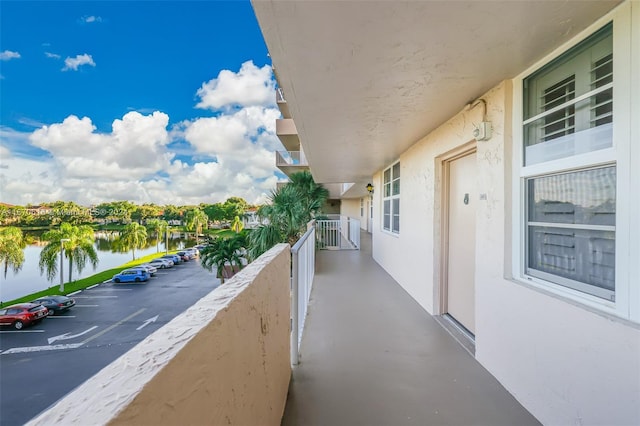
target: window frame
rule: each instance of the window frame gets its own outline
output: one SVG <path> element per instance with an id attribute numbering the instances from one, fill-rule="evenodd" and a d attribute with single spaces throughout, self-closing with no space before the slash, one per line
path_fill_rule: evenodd
<path id="1" fill-rule="evenodd" d="M 632 79 L 632 64 L 640 65 L 640 53 L 631 53 L 632 33 L 631 21 L 636 22 L 635 33 L 637 37 L 640 21 L 640 7 L 631 8 L 631 3 L 625 2 L 598 20 L 571 40 L 559 47 L 513 79 L 513 102 L 512 199 L 511 256 L 512 264 L 511 277 L 514 281 L 539 289 L 544 292 L 617 317 L 640 323 L 640 284 L 637 279 L 640 269 L 640 244 L 631 242 L 640 237 L 640 226 L 630 219 L 640 212 L 639 203 L 630 199 L 631 183 L 640 178 L 640 171 L 631 169 L 631 162 L 640 160 L 640 156 L 634 156 L 631 147 L 631 134 L 640 137 L 640 124 L 633 122 L 632 117 L 640 111 L 638 97 L 640 85 Z M 616 168 L 615 302 L 539 278 L 526 273 L 527 265 L 527 179 L 552 174 L 584 170 L 588 168 L 602 167 L 613 164 Z M 594 34 L 610 22 L 613 24 L 613 117 L 613 138 L 612 147 L 526 166 L 524 160 L 525 141 L 524 136 L 524 95 L 523 82 L 526 78 L 561 56 L 569 50 Z M 630 259 L 639 260 L 633 263 Z"/>
<path id="2" fill-rule="evenodd" d="M 400 160 L 397 160 L 383 170 L 381 176 L 382 183 L 381 210 L 381 219 L 380 224 L 382 232 L 396 236 L 400 235 L 400 211 L 402 210 L 400 206 L 401 194 L 401 167 Z M 385 228 L 385 202 L 389 201 L 389 227 Z M 397 215 L 398 229 L 394 229 L 394 219 Z M 390 179 L 387 183 L 385 175 L 388 170 Z M 398 192 L 394 195 L 394 185 L 397 183 Z M 395 176 L 394 171 L 397 165 L 398 176 Z M 389 189 L 389 195 L 387 195 L 387 185 Z M 397 203 L 397 209 L 393 205 Z"/>

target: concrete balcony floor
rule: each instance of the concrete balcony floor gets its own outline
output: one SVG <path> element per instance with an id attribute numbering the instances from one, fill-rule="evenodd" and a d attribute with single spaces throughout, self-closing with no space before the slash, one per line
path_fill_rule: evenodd
<path id="1" fill-rule="evenodd" d="M 301 347 L 301 363 L 294 369 L 282 425 L 387 425 L 391 426 L 410 425 L 493 425 L 539 425 L 538 421 L 511 396 L 492 375 L 488 372 L 425 311 L 374 261 L 371 255 L 371 235 L 362 232 L 362 251 L 321 251 L 317 253 L 317 267 L 307 321 Z"/>

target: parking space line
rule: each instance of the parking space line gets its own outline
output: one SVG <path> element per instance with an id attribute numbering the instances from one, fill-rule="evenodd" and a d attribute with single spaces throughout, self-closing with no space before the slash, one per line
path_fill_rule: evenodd
<path id="1" fill-rule="evenodd" d="M 44 330 L 0 330 L 0 333 L 40 333 L 46 331 Z"/>
<path id="2" fill-rule="evenodd" d="M 67 296 L 73 296 L 82 292 L 84 290 L 79 290 L 68 294 Z"/>
<path id="3" fill-rule="evenodd" d="M 106 298 L 118 298 L 118 296 L 91 296 L 85 295 L 87 296 L 76 296 L 76 299 L 82 298 L 85 299 Z"/>
<path id="4" fill-rule="evenodd" d="M 109 292 L 126 291 L 132 291 L 132 289 L 126 289 L 108 288 L 103 288 L 101 289 L 97 289 L 92 291 L 95 292 Z"/>
<path id="5" fill-rule="evenodd" d="M 80 305 L 78 304 L 74 306 L 77 308 L 78 307 L 84 308 L 85 307 L 97 307 L 100 305 Z"/>
<path id="6" fill-rule="evenodd" d="M 76 318 L 76 316 L 62 316 L 55 315 L 47 317 L 49 319 L 54 319 L 71 318 Z"/>
<path id="7" fill-rule="evenodd" d="M 33 352 L 46 351 L 60 350 L 67 349 L 74 349 L 80 347 L 83 343 L 78 343 L 74 344 L 64 344 L 58 345 L 42 346 L 22 347 L 12 348 L 2 352 L 2 355 L 8 354 Z"/>
<path id="8" fill-rule="evenodd" d="M 92 289 L 100 285 L 102 283 L 97 283 L 99 284 L 96 284 L 92 286 L 86 288 L 87 290 Z"/>
<path id="9" fill-rule="evenodd" d="M 101 336 L 145 311 L 146 307 L 141 309 L 114 324 L 79 343 L 69 344 L 63 344 L 43 346 L 19 347 L 10 349 L 0 352 L 0 355 L 19 353 L 37 352 L 44 351 L 49 351 L 80 348 L 80 347 Z M 44 332 L 44 330 L 26 330 L 24 331 L 14 331 L 17 332 Z"/>
<path id="10" fill-rule="evenodd" d="M 86 339 L 82 342 L 81 341 L 80 345 L 83 345 L 99 337 L 118 326 L 140 314 L 146 310 L 146 308 L 141 308 L 141 309 L 137 311 L 125 318 L 119 321 L 111 326 L 92 336 Z"/>

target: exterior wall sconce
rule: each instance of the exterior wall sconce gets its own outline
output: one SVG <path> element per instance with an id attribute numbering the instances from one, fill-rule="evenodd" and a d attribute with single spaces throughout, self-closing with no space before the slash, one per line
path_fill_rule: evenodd
<path id="1" fill-rule="evenodd" d="M 481 98 L 467 104 L 465 108 L 466 110 L 470 110 L 474 108 L 478 105 L 482 104 L 483 108 L 482 122 L 477 126 L 474 124 L 473 136 L 476 141 L 486 141 L 490 139 L 492 135 L 492 123 L 488 121 L 487 116 L 487 102 Z"/>
<path id="2" fill-rule="evenodd" d="M 369 182 L 366 186 L 367 191 L 371 194 L 373 194 L 374 190 L 374 188 L 372 184 L 370 183 Z"/>

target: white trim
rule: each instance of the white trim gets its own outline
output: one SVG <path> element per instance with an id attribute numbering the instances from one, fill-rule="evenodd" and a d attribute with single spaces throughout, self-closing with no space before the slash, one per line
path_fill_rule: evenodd
<path id="1" fill-rule="evenodd" d="M 616 152 L 614 148 L 606 148 L 608 149 L 599 150 L 551 161 L 520 167 L 520 172 L 519 177 L 535 177 L 541 175 L 546 175 L 560 170 L 569 171 L 582 169 L 586 166 L 593 168 L 610 164 L 615 164 L 616 156 Z M 521 159 L 518 164 L 522 163 Z"/>
<path id="2" fill-rule="evenodd" d="M 616 232 L 616 226 L 596 225 L 592 225 L 576 224 L 556 222 L 555 223 L 547 222 L 541 222 L 529 221 L 526 223 L 530 226 L 535 226 L 551 228 L 575 229 L 584 230 Z"/>
<path id="3" fill-rule="evenodd" d="M 640 182 L 640 144 L 631 145 L 631 140 L 640 140 L 640 121 L 631 118 L 640 116 L 640 81 L 631 77 L 640 73 L 640 49 L 630 43 L 640 39 L 640 3 L 625 2 L 587 28 L 569 42 L 559 47 L 513 79 L 513 110 L 512 191 L 512 272 L 514 281 L 540 288 L 544 291 L 635 323 L 640 323 L 640 287 L 638 279 L 640 275 L 640 225 L 637 220 L 640 215 L 640 197 L 632 197 L 631 182 Z M 524 177 L 533 177 L 562 169 L 563 172 L 585 167 L 609 164 L 616 164 L 616 276 L 615 303 L 525 274 L 526 261 L 525 257 L 527 220 Z M 613 100 L 613 147 L 544 163 L 527 166 L 523 165 L 524 144 L 523 135 L 523 80 L 531 74 L 584 40 L 613 20 L 613 41 L 614 75 Z"/>
<path id="4" fill-rule="evenodd" d="M 394 217 L 393 201 L 397 199 L 399 205 L 398 209 L 402 211 L 401 204 L 401 193 L 402 195 L 401 185 L 402 177 L 400 160 L 396 160 L 387 167 L 382 170 L 381 175 L 382 186 L 381 203 L 381 231 L 390 235 L 399 236 L 400 232 L 400 214 L 398 214 L 398 231 L 393 231 Z M 384 224 L 385 218 L 384 204 L 387 199 L 390 203 L 390 216 L 389 229 L 386 229 Z M 389 169 L 390 179 L 389 184 L 390 192 L 389 190 L 390 196 L 385 195 L 386 186 L 385 177 L 385 172 Z M 398 181 L 399 189 L 398 194 L 393 194 L 393 185 L 396 180 Z M 395 177 L 393 170 L 397 163 L 400 177 Z"/>
<path id="5" fill-rule="evenodd" d="M 629 199 L 629 212 L 628 219 L 637 226 L 630 228 L 628 233 L 629 245 L 628 273 L 626 277 L 629 283 L 638 282 L 640 275 L 640 227 L 637 222 L 640 217 L 640 197 L 636 196 Z M 629 147 L 629 161 L 637 166 L 629 168 L 629 182 L 640 182 L 640 145 L 640 120 L 635 119 L 630 127 L 630 140 L 637 141 Z M 636 77 L 640 74 L 640 53 L 631 58 L 629 70 L 630 76 L 637 76 L 631 79 L 631 86 L 629 92 L 631 100 L 630 117 L 640 117 L 640 79 Z M 629 52 L 640 52 L 640 2 L 632 2 L 630 6 L 631 10 L 630 16 L 632 21 L 635 25 L 631 26 L 631 44 L 629 48 Z M 640 323 L 640 285 L 630 286 L 629 297 L 629 317 L 634 321 Z"/>

